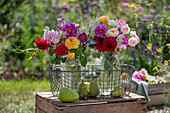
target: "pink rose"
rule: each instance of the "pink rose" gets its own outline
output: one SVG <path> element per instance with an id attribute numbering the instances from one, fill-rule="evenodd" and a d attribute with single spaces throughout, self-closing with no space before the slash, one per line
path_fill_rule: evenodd
<path id="1" fill-rule="evenodd" d="M 131 37 L 128 41 L 128 45 L 135 47 L 136 44 L 138 44 L 138 42 L 137 38 L 133 37 Z"/>
<path id="2" fill-rule="evenodd" d="M 60 39 L 58 33 L 57 32 L 52 30 L 53 31 L 49 31 L 49 32 L 44 34 L 44 38 L 53 43 L 54 44 L 59 43 Z"/>
<path id="3" fill-rule="evenodd" d="M 128 24 L 121 26 L 121 32 L 124 34 L 129 34 L 130 30 L 130 27 L 129 29 Z"/>
<path id="4" fill-rule="evenodd" d="M 120 26 L 125 25 L 126 25 L 126 23 L 123 19 L 119 19 L 118 23 L 119 23 Z"/>
<path id="5" fill-rule="evenodd" d="M 136 38 L 137 37 L 136 32 L 137 31 L 131 31 L 130 34 L 131 36 Z"/>

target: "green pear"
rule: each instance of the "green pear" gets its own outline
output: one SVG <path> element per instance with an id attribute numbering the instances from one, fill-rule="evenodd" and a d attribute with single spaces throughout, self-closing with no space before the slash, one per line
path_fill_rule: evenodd
<path id="1" fill-rule="evenodd" d="M 121 97 L 124 93 L 124 89 L 121 87 L 117 87 L 113 89 L 110 94 L 112 98 L 113 97 Z"/>
<path id="2" fill-rule="evenodd" d="M 87 98 L 88 94 L 88 92 L 86 84 L 85 85 L 84 80 L 81 81 L 83 82 L 79 85 L 78 92 L 80 99 L 83 99 Z"/>
<path id="3" fill-rule="evenodd" d="M 89 96 L 95 97 L 100 94 L 100 91 L 98 86 L 94 79 L 95 78 L 93 78 L 89 86 Z"/>

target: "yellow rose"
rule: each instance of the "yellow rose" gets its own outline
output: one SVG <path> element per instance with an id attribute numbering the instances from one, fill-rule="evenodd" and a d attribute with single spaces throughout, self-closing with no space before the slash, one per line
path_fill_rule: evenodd
<path id="1" fill-rule="evenodd" d="M 68 53 L 67 59 L 68 58 L 69 59 L 73 59 L 75 57 L 75 53 Z"/>
<path id="2" fill-rule="evenodd" d="M 66 38 L 65 45 L 69 50 L 72 49 L 77 49 L 79 47 L 80 43 L 80 42 L 77 38 L 73 37 L 69 37 L 67 40 Z"/>

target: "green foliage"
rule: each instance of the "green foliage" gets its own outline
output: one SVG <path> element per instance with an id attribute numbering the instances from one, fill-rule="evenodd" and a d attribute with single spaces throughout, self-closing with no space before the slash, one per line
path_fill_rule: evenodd
<path id="1" fill-rule="evenodd" d="M 1 90 L 0 97 L 1 102 L 0 107 L 0 112 L 5 113 L 12 112 L 10 113 L 15 112 L 19 113 L 20 112 L 24 112 L 31 113 L 35 111 L 35 93 L 38 92 L 45 92 L 50 91 L 50 85 L 49 81 L 45 79 L 40 81 L 34 81 L 30 79 L 25 79 L 23 80 L 16 80 L 4 81 L 0 81 L 0 92 Z"/>

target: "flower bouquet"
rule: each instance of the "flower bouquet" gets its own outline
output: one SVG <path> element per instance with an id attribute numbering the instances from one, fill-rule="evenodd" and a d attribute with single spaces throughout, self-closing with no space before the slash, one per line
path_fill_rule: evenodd
<path id="1" fill-rule="evenodd" d="M 110 83 L 112 87 L 114 81 L 114 87 L 120 87 L 121 85 L 121 67 L 118 59 L 121 51 L 125 51 L 130 46 L 135 47 L 135 45 L 139 43 L 139 37 L 137 36 L 135 31 L 130 31 L 130 29 L 127 23 L 122 19 L 111 20 L 106 16 L 102 16 L 99 18 L 97 18 L 90 22 L 89 28 L 89 32 L 84 33 L 83 26 L 82 29 L 79 25 L 72 23 L 66 23 L 63 18 L 58 19 L 58 22 L 54 25 L 55 30 L 48 27 L 45 28 L 43 38 L 40 38 L 36 40 L 36 47 L 40 50 L 44 50 L 45 52 L 49 52 L 50 58 L 50 64 L 53 65 L 53 69 L 57 70 L 53 64 L 57 64 L 61 65 L 61 63 L 65 63 L 69 68 L 65 69 L 68 71 L 75 72 L 73 71 L 82 72 L 82 67 L 86 68 L 88 54 L 90 50 L 95 50 L 97 54 L 97 57 L 101 58 L 103 62 L 102 65 L 104 68 L 104 70 L 108 70 L 107 75 L 104 71 L 103 73 L 102 78 L 103 82 L 105 78 L 107 78 L 105 82 L 106 82 L 107 86 L 103 85 L 104 90 L 106 86 L 108 90 L 113 88 L 110 88 Z M 73 84 L 71 88 L 77 90 L 78 88 L 78 83 L 79 83 L 82 76 L 82 73 L 74 74 L 68 74 L 69 77 L 71 75 L 71 84 L 75 83 Z M 57 82 L 62 82 L 63 80 L 62 78 L 62 80 Z M 114 72 L 113 71 L 113 70 L 118 70 Z M 93 78 L 94 81 L 94 75 L 92 78 Z"/>

